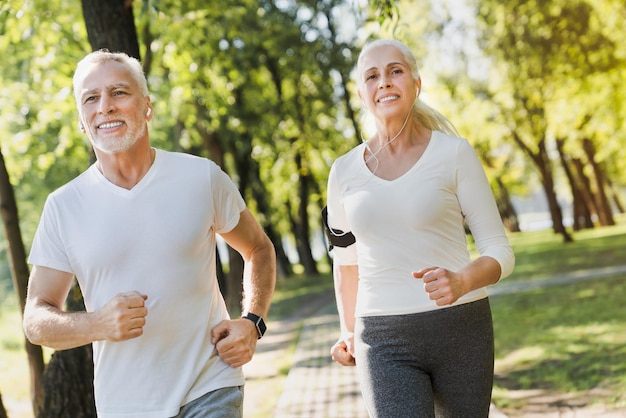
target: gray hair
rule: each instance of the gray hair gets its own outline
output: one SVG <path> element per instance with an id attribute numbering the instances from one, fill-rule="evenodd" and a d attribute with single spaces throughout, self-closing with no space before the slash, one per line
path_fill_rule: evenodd
<path id="1" fill-rule="evenodd" d="M 135 58 L 121 52 L 111 52 L 105 48 L 92 52 L 87 55 L 77 64 L 73 79 L 73 83 L 75 99 L 80 109 L 80 93 L 77 89 L 77 81 L 81 78 L 87 67 L 94 64 L 98 64 L 113 61 L 120 63 L 128 67 L 134 80 L 136 81 L 144 97 L 149 96 L 149 92 L 147 82 L 141 63 Z"/>

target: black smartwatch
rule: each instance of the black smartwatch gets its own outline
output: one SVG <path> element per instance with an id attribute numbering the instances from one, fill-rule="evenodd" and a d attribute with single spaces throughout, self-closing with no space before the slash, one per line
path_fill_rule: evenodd
<path id="1" fill-rule="evenodd" d="M 261 339 L 265 333 L 267 328 L 264 319 L 261 317 L 252 313 L 247 313 L 247 314 L 242 316 L 242 317 L 251 321 L 255 324 L 257 331 L 258 335 L 258 339 Z"/>

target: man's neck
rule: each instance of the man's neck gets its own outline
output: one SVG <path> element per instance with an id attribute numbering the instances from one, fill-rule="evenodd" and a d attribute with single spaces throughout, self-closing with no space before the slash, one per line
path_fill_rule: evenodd
<path id="1" fill-rule="evenodd" d="M 152 147 L 145 147 L 145 149 L 132 151 L 131 150 L 119 153 L 109 154 L 103 153 L 96 151 L 97 160 L 95 164 L 97 168 L 107 180 L 119 187 L 130 190 L 139 183 L 149 170 L 153 163 L 157 152 Z"/>

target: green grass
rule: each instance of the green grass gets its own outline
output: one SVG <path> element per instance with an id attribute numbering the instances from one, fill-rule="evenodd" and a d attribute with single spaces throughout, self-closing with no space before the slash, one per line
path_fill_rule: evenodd
<path id="1" fill-rule="evenodd" d="M 511 392 L 518 390 L 539 389 L 559 393 L 576 393 L 602 389 L 591 397 L 591 403 L 599 403 L 612 407 L 626 407 L 626 316 L 624 312 L 624 288 L 626 284 L 626 275 L 596 281 L 493 297 L 492 302 L 496 340 L 496 371 L 494 401 L 500 408 L 516 404 Z"/>
<path id="2" fill-rule="evenodd" d="M 10 418 L 32 417 L 30 405 L 29 373 L 27 355 L 24 347 L 25 341 L 21 326 L 21 317 L 17 304 L 10 300 L 4 300 L 0 308 L 0 393 Z"/>
<path id="3" fill-rule="evenodd" d="M 278 320 L 289 316 L 296 312 L 306 301 L 320 295 L 333 289 L 333 279 L 331 274 L 323 274 L 316 276 L 297 276 L 279 279 L 275 290 L 269 315 L 269 320 Z"/>
<path id="4" fill-rule="evenodd" d="M 554 234 L 551 230 L 535 231 L 511 234 L 509 238 L 516 254 L 516 265 L 513 274 L 504 280 L 511 281 L 523 281 L 539 279 L 570 271 L 626 264 L 626 217 L 616 217 L 620 222 L 615 226 L 579 231 L 573 234 L 575 242 L 563 243 L 561 236 Z"/>
<path id="5" fill-rule="evenodd" d="M 542 390 L 551 393 L 585 394 L 586 402 L 611 408 L 626 407 L 626 312 L 624 308 L 624 290 L 626 286 L 626 274 L 571 285 L 534 290 L 515 294 L 494 296 L 492 302 L 496 343 L 496 370 L 494 401 L 503 410 L 522 408 L 525 402 L 515 391 Z M 542 231 L 513 234 L 510 239 L 516 254 L 516 270 L 506 281 L 534 280 L 571 271 L 626 264 L 626 219 L 621 216 L 619 225 L 574 233 L 575 242 L 563 244 L 561 238 L 550 231 Z"/>

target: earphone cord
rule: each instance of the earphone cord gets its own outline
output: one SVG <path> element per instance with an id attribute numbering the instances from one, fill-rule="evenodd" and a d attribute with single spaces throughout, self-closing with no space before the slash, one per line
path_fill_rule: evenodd
<path id="1" fill-rule="evenodd" d="M 374 153 L 365 141 L 365 145 L 370 153 L 371 154 L 365 161 L 366 165 L 371 159 L 375 159 L 378 165 L 379 160 L 377 159 L 376 155 L 379 153 L 390 144 L 396 140 L 403 131 L 406 125 L 411 114 L 412 109 L 410 109 L 406 116 L 403 124 L 400 130 L 395 134 L 393 138 L 388 141 L 375 152 Z"/>

